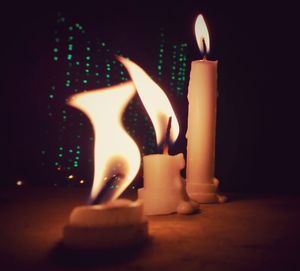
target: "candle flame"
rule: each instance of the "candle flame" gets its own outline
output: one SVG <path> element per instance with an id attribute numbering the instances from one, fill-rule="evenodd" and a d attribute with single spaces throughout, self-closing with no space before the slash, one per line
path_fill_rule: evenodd
<path id="1" fill-rule="evenodd" d="M 210 50 L 210 42 L 209 35 L 208 31 L 207 26 L 202 15 L 200 13 L 197 18 L 195 24 L 195 32 L 197 43 L 201 53 L 205 54 L 209 52 Z"/>
<path id="2" fill-rule="evenodd" d="M 169 120 L 170 116 L 172 119 L 172 124 L 170 130 L 170 141 L 174 143 L 178 137 L 179 133 L 179 124 L 174 111 L 169 100 L 167 96 L 164 92 L 150 77 L 142 68 L 135 63 L 123 57 L 119 56 L 116 58 L 124 65 L 131 77 L 136 87 L 138 93 L 141 99 L 146 110 L 149 115 L 154 127 L 156 135 L 156 141 L 159 146 L 165 139 Z"/>
<path id="3" fill-rule="evenodd" d="M 89 91 L 84 93 L 76 94 L 70 97 L 68 104 L 82 111 L 87 115 L 93 126 L 95 142 L 94 149 L 94 175 L 92 188 L 90 198 L 93 202 L 97 198 L 102 190 L 109 185 L 109 196 L 106 200 L 112 200 L 118 197 L 126 188 L 135 177 L 140 167 L 140 153 L 136 144 L 123 128 L 122 121 L 122 115 L 128 103 L 135 93 L 135 88 L 132 82 L 126 83 L 111 87 Z M 115 180 L 111 185 L 109 182 L 110 180 Z M 121 178 L 114 178 L 117 176 Z"/>

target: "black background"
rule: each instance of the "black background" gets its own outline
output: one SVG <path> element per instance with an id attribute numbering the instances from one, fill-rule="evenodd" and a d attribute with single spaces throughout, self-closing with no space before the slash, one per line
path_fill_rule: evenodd
<path id="1" fill-rule="evenodd" d="M 52 37 L 53 25 L 57 11 L 77 19 L 88 29 L 116 44 L 116 47 L 136 48 L 135 59 L 146 68 L 151 66 L 151 52 L 153 37 L 162 25 L 175 39 L 184 40 L 190 45 L 190 59 L 199 58 L 193 32 L 194 21 L 198 13 L 203 13 L 208 24 L 212 45 L 210 58 L 219 60 L 219 91 L 217 128 L 216 175 L 220 178 L 222 191 L 296 192 L 299 187 L 298 142 L 297 130 L 299 123 L 297 92 L 299 91 L 297 45 L 299 23 L 295 8 L 287 1 L 276 3 L 250 2 L 240 1 L 236 3 L 226 1 L 181 1 L 177 3 L 166 1 L 154 2 L 108 1 L 86 2 L 82 3 L 5 3 L 1 8 L 1 65 L 2 69 L 1 104 L 1 185 L 14 185 L 18 176 L 25 176 L 31 183 L 36 183 L 41 174 L 39 170 L 39 154 L 41 139 L 40 128 L 44 111 L 40 103 L 46 93 L 40 87 L 49 74 L 43 60 L 52 49 L 50 41 Z"/>

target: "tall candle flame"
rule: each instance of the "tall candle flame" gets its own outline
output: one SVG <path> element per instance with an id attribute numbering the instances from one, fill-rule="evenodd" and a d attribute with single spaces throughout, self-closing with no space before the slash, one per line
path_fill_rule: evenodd
<path id="1" fill-rule="evenodd" d="M 170 116 L 172 118 L 172 122 L 170 132 L 170 141 L 175 142 L 178 137 L 179 133 L 179 124 L 174 111 L 168 98 L 164 92 L 150 77 L 142 68 L 132 61 L 123 57 L 119 56 L 117 58 L 125 67 L 129 73 L 136 87 L 138 93 L 141 99 L 146 110 L 149 115 L 154 127 L 156 133 L 156 137 L 157 145 L 159 145 L 163 142 L 165 138 L 169 120 Z"/>
<path id="2" fill-rule="evenodd" d="M 131 98 L 133 97 L 136 91 L 132 82 L 122 84 L 104 89 L 99 89 L 78 94 L 71 96 L 68 104 L 82 111 L 87 115 L 93 126 L 94 130 L 95 143 L 94 150 L 94 173 L 93 184 L 90 197 L 92 201 L 96 199 L 102 189 L 106 186 L 108 181 L 114 179 L 113 185 L 111 185 L 110 194 L 106 201 L 115 199 L 122 193 L 134 178 L 139 170 L 140 162 L 140 153 L 136 144 L 123 128 L 122 121 L 122 114 Z M 118 175 L 121 178 L 114 178 Z"/>
<path id="3" fill-rule="evenodd" d="M 197 18 L 195 24 L 195 33 L 198 46 L 200 50 L 200 52 L 204 54 L 209 53 L 210 49 L 210 42 L 209 35 L 208 31 L 207 26 L 202 15 L 200 13 Z"/>

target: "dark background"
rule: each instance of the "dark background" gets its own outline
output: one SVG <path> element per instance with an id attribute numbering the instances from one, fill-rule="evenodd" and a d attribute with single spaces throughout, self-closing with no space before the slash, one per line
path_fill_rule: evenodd
<path id="1" fill-rule="evenodd" d="M 212 45 L 210 59 L 219 59 L 219 90 L 216 153 L 216 175 L 221 181 L 221 189 L 225 191 L 288 192 L 296 192 L 299 187 L 298 168 L 298 106 L 297 93 L 299 89 L 297 82 L 299 75 L 297 52 L 298 25 L 295 8 L 288 1 L 273 4 L 252 1 L 236 3 L 211 1 L 182 1 L 177 3 L 168 1 L 140 3 L 128 1 L 99 1 L 92 3 L 85 2 L 80 4 L 38 3 L 5 3 L 1 8 L 1 64 L 2 70 L 1 143 L 1 178 L 0 185 L 15 185 L 16 178 L 25 176 L 29 183 L 37 184 L 39 178 L 46 178 L 48 172 L 41 172 L 38 154 L 43 136 L 40 129 L 42 125 L 44 112 L 40 102 L 45 95 L 43 85 L 49 74 L 44 60 L 52 49 L 50 41 L 52 37 L 53 25 L 57 11 L 61 11 L 68 16 L 76 18 L 90 30 L 116 44 L 116 47 L 135 48 L 134 59 L 143 64 L 145 68 L 151 67 L 151 52 L 153 37 L 162 25 L 174 40 L 186 40 L 189 45 L 190 59 L 198 59 L 199 55 L 193 32 L 194 21 L 198 13 L 203 13 L 208 24 Z M 179 148 L 186 149 L 182 137 Z"/>

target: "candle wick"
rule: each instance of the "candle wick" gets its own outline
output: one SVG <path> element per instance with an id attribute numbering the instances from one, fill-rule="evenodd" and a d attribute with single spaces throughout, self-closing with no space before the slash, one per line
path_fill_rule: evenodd
<path id="1" fill-rule="evenodd" d="M 170 140 L 170 134 L 172 119 L 172 118 L 170 115 L 168 122 L 166 134 L 164 147 L 163 148 L 163 154 L 168 154 L 169 150 Z"/>
<path id="2" fill-rule="evenodd" d="M 203 60 L 206 60 L 207 58 L 207 48 L 206 43 L 204 38 L 202 38 L 203 48 Z"/>
<path id="3" fill-rule="evenodd" d="M 107 179 L 104 186 L 100 191 L 96 197 L 97 198 L 91 199 L 91 197 L 88 201 L 88 204 L 91 205 L 96 205 L 105 203 L 109 201 L 112 194 L 111 193 L 117 189 L 118 185 L 120 182 L 124 177 L 124 175 L 120 173 L 119 174 L 115 174 Z"/>

